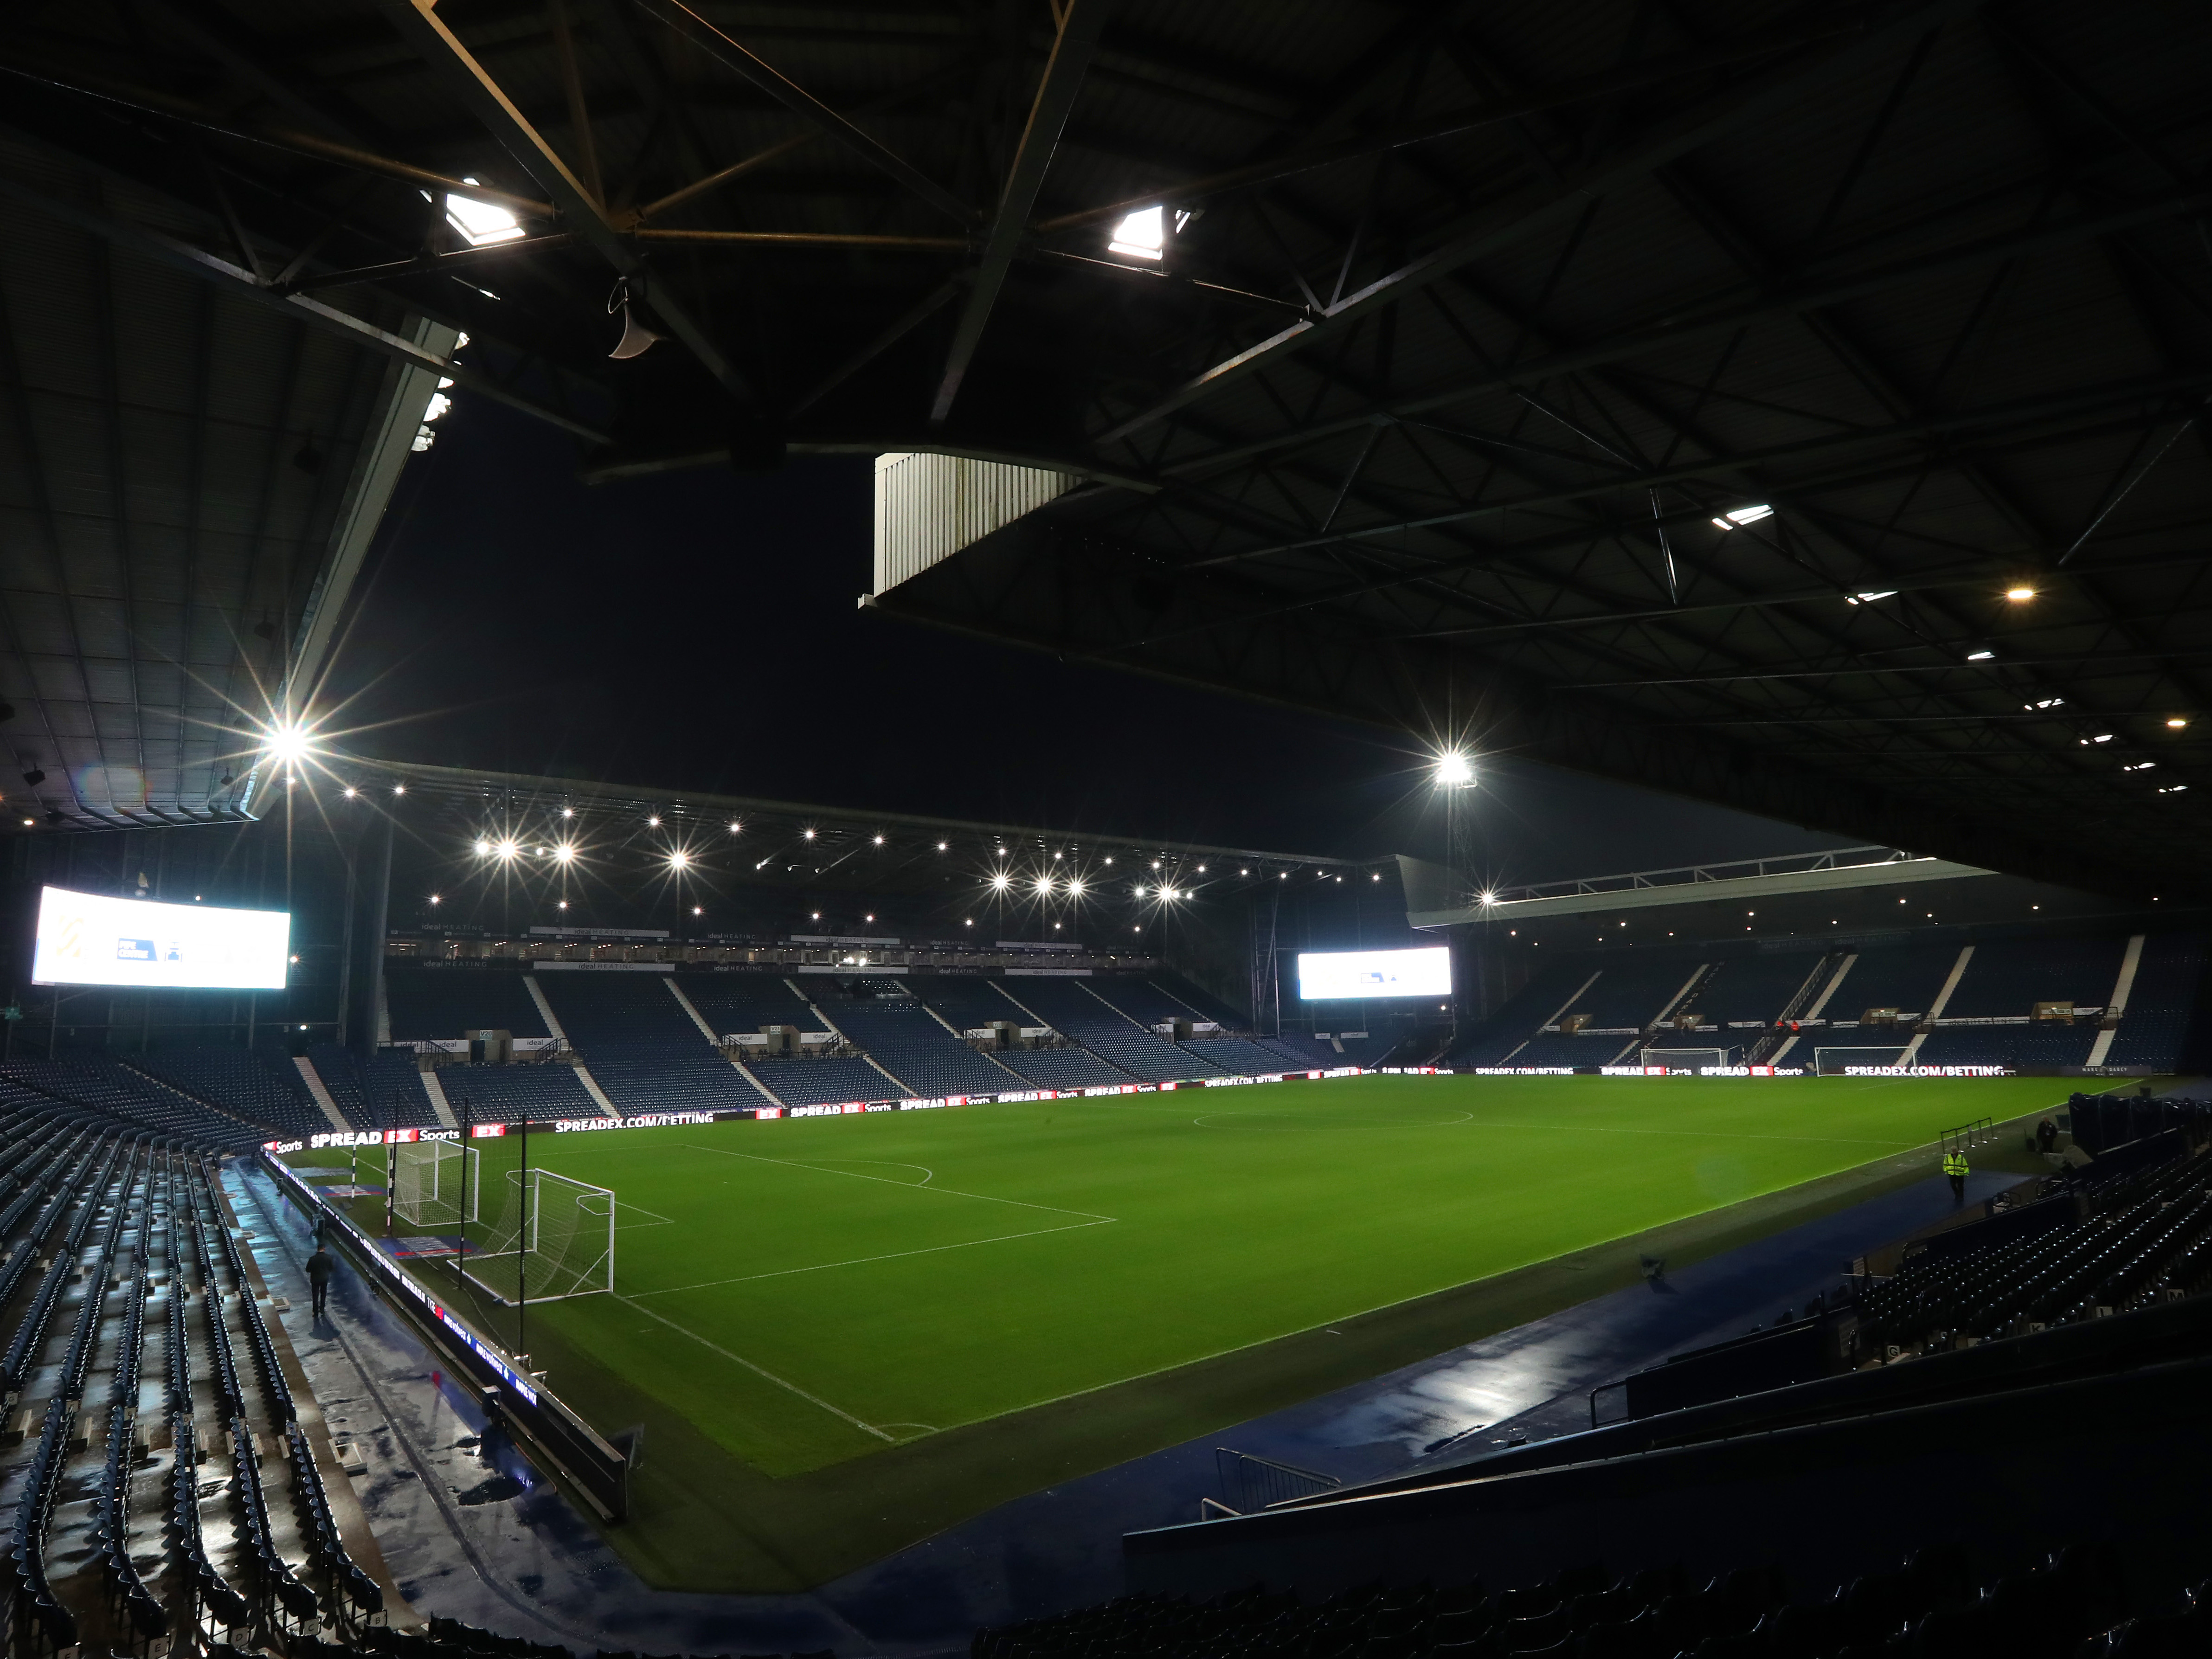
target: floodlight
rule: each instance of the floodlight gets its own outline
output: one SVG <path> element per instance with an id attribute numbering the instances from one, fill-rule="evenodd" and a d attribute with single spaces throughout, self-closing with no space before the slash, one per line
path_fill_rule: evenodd
<path id="1" fill-rule="evenodd" d="M 941 852 L 947 850 L 947 843 L 941 841 L 936 844 L 936 849 Z"/>
<path id="2" fill-rule="evenodd" d="M 445 198 L 446 219 L 471 247 L 480 247 L 518 240 L 525 234 L 514 213 L 505 208 L 448 191 Z"/>
<path id="3" fill-rule="evenodd" d="M 568 906 L 568 902 L 565 900 L 562 900 L 557 902 L 557 908 L 565 910 Z"/>
<path id="4" fill-rule="evenodd" d="M 1108 246 L 1109 251 L 1132 258 L 1157 262 L 1163 258 L 1166 230 L 1164 208 L 1156 205 L 1139 210 L 1125 216 L 1112 232 Z"/>
<path id="5" fill-rule="evenodd" d="M 873 923 L 876 920 L 874 914 L 869 914 L 865 916 L 865 921 L 869 923 Z"/>
<path id="6" fill-rule="evenodd" d="M 437 905 L 442 902 L 439 895 L 432 894 L 428 898 L 428 902 L 433 905 Z"/>
<path id="7" fill-rule="evenodd" d="M 1493 891 L 1485 891 L 1480 896 L 1480 902 L 1486 905 L 1494 903 L 1497 896 Z"/>
<path id="8" fill-rule="evenodd" d="M 811 913 L 811 920 L 818 921 L 821 919 L 819 912 Z"/>
<path id="9" fill-rule="evenodd" d="M 1111 866 L 1115 861 L 1114 858 L 1110 855 L 1104 858 L 1103 862 L 1107 865 Z"/>
<path id="10" fill-rule="evenodd" d="M 1773 508 L 1767 504 L 1753 504 L 1730 510 L 1711 520 L 1716 527 L 1726 531 L 1755 523 L 1772 515 Z"/>
<path id="11" fill-rule="evenodd" d="M 1010 885 L 1011 878 L 1006 873 L 1000 872 L 991 878 L 991 884 L 994 888 L 1003 890 Z"/>
<path id="12" fill-rule="evenodd" d="M 1133 890 L 1133 896 L 1142 898 L 1146 894 L 1146 889 L 1143 885 L 1138 885 Z"/>
<path id="13" fill-rule="evenodd" d="M 2178 716 L 2168 718 L 2165 723 L 2169 729 L 2185 729 L 2189 724 L 2187 718 Z"/>
<path id="14" fill-rule="evenodd" d="M 559 843 L 554 849 L 554 855 L 558 861 L 565 864 L 573 860 L 575 855 L 575 849 L 571 843 Z"/>
<path id="15" fill-rule="evenodd" d="M 659 827 L 662 819 L 657 815 L 649 816 L 647 822 L 649 827 Z"/>
<path id="16" fill-rule="evenodd" d="M 1854 605 L 1872 602 L 1895 596 L 1897 590 L 1879 590 L 1861 592 L 1846 595 L 1846 602 Z"/>
<path id="17" fill-rule="evenodd" d="M 1152 868 L 1157 870 L 1162 867 L 1160 860 L 1154 860 L 1152 864 Z"/>
<path id="18" fill-rule="evenodd" d="M 313 750 L 313 735 L 307 729 L 295 722 L 285 721 L 273 726 L 264 734 L 263 747 L 265 753 L 284 765 L 292 765 L 307 757 Z"/>
<path id="19" fill-rule="evenodd" d="M 574 815 L 573 807 L 562 807 L 561 815 L 563 819 L 572 818 Z"/>
<path id="20" fill-rule="evenodd" d="M 692 914 L 696 916 L 699 916 L 703 915 L 703 910 L 702 907 L 695 906 L 692 910 Z"/>
<path id="21" fill-rule="evenodd" d="M 2154 769 L 2158 763 L 2147 760 L 2124 765 L 2122 770 L 2131 772 Z"/>
<path id="22" fill-rule="evenodd" d="M 475 851 L 480 855 L 488 855 L 491 851 L 491 845 L 488 841 L 480 839 L 475 844 Z"/>
<path id="23" fill-rule="evenodd" d="M 811 828 L 803 831 L 803 838 L 811 840 L 816 838 L 816 831 Z"/>
<path id="24" fill-rule="evenodd" d="M 2036 590 L 2032 587 L 2024 586 L 2018 586 L 2008 589 L 2004 596 L 2008 600 L 2017 603 L 2030 600 L 2037 597 Z"/>
<path id="25" fill-rule="evenodd" d="M 347 799 L 355 799 L 357 793 L 356 789 L 351 787 L 347 787 L 343 792 L 343 797 Z"/>
<path id="26" fill-rule="evenodd" d="M 1239 872 L 1240 876 L 1249 877 L 1249 868 L 1240 868 Z"/>
<path id="27" fill-rule="evenodd" d="M 668 856 L 668 862 L 672 868 L 680 871 L 687 867 L 690 861 L 688 854 L 679 848 L 671 852 Z"/>
<path id="28" fill-rule="evenodd" d="M 404 795 L 406 792 L 405 786 L 402 784 L 396 784 L 393 787 L 392 793 L 396 795 Z"/>
<path id="29" fill-rule="evenodd" d="M 1969 653 L 1966 659 L 1970 662 L 1990 660 L 1994 659 L 1995 652 L 1985 648 Z"/>
<path id="30" fill-rule="evenodd" d="M 1196 867 L 1196 872 L 1204 874 L 1206 871 L 1206 866 L 1203 864 L 1199 864 Z"/>
<path id="31" fill-rule="evenodd" d="M 1053 881 L 1049 876 L 1037 878 L 1035 885 L 1039 891 L 1049 892 L 1053 888 Z"/>
<path id="32" fill-rule="evenodd" d="M 1455 750 L 1447 752 L 1438 757 L 1434 766 L 1434 782 L 1443 787 L 1460 787 L 1470 786 L 1474 782 L 1474 772 L 1470 758 L 1462 752 Z"/>
<path id="33" fill-rule="evenodd" d="M 734 835 L 742 832 L 742 822 L 732 822 L 727 827 L 728 832 Z"/>
<path id="34" fill-rule="evenodd" d="M 494 849 L 501 859 L 511 859 L 516 855 L 519 850 L 517 843 L 509 838 L 497 842 Z"/>
<path id="35" fill-rule="evenodd" d="M 873 837 L 873 844 L 879 846 L 884 844 L 884 837 L 879 834 Z"/>
<path id="36" fill-rule="evenodd" d="M 1068 891 L 1071 896 L 1080 896 L 1084 890 L 1084 884 L 1079 878 L 1071 878 L 1068 886 Z"/>

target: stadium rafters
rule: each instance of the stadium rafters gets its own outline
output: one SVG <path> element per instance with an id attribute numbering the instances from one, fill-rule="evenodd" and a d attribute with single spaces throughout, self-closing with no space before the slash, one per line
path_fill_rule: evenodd
<path id="1" fill-rule="evenodd" d="M 827 451 L 951 453 L 1062 470 L 1086 483 L 875 598 L 884 611 L 1129 668 L 1526 753 L 1991 868 L 2143 896 L 2200 884 L 2212 646 L 2203 539 L 2212 495 L 2212 277 L 2203 226 L 2212 201 L 2212 15 L 2178 0 L 1895 0 L 1835 6 L 1752 0 L 1167 5 L 1161 0 L 785 9 L 729 0 L 155 1 L 134 31 L 97 9 L 33 5 L 0 53 L 13 96 L 0 146 L 0 205 L 18 242 L 7 293 L 17 410 L 45 307 L 94 304 L 27 277 L 100 254 L 120 276 L 110 305 L 265 315 L 272 342 L 403 367 L 435 327 L 428 369 L 546 418 L 597 477 Z M 88 576 L 0 638 L 15 744 L 114 766 L 150 701 L 119 681 L 149 666 L 70 611 Z M 305 596 L 344 591 L 301 551 L 284 596 L 212 605 L 234 634 L 268 608 L 276 682 L 313 672 Z M 126 479 L 15 447 L 7 506 L 58 545 L 65 476 L 98 476 L 134 525 Z M 147 527 L 122 564 L 160 590 L 181 555 Z M 667 340 L 630 361 L 607 360 L 627 312 Z M 182 437 L 143 464 L 189 471 Z M 223 489 L 268 493 L 242 464 Z"/>

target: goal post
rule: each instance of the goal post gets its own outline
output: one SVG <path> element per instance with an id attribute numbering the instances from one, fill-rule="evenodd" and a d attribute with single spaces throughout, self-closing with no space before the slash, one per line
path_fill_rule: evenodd
<path id="1" fill-rule="evenodd" d="M 1911 1043 L 1910 1040 L 1892 1045 L 1871 1046 L 1820 1046 L 1814 1048 L 1815 1073 L 1826 1076 L 1849 1075 L 1856 1068 L 1887 1070 L 1900 1067 Z"/>
<path id="2" fill-rule="evenodd" d="M 1649 1046 L 1640 1049 L 1639 1064 L 1648 1070 L 1663 1068 L 1669 1072 L 1682 1071 L 1694 1073 L 1702 1067 L 1720 1067 L 1729 1065 L 1730 1050 L 1723 1048 L 1693 1048 Z"/>
<path id="3" fill-rule="evenodd" d="M 477 1149 L 453 1141 L 429 1140 L 394 1145 L 391 1176 L 394 1212 L 417 1229 L 458 1228 L 479 1220 L 480 1189 L 480 1156 Z"/>
<path id="4" fill-rule="evenodd" d="M 504 1304 L 512 1305 L 613 1291 L 617 1197 L 615 1192 L 538 1168 L 506 1171 L 502 1213 L 482 1247 L 471 1249 L 461 1268 L 465 1276 Z"/>

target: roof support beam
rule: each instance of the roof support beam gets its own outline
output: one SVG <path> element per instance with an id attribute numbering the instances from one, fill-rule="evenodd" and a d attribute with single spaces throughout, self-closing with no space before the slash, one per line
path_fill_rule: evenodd
<path id="1" fill-rule="evenodd" d="M 965 225 L 979 217 L 971 207 L 792 81 L 680 0 L 634 0 L 638 6 L 726 68 L 804 118 L 826 136 L 899 182 L 912 192 Z M 425 0 L 409 0 L 427 10 Z"/>
<path id="2" fill-rule="evenodd" d="M 1784 64 L 1749 89 L 1734 89 L 1706 100 L 1624 154 L 1530 191 L 1504 210 L 1486 209 L 1437 247 L 1336 301 L 1317 322 L 1301 321 L 1203 371 L 1169 395 L 1100 434 L 1097 443 L 1116 442 L 1365 317 L 1395 303 L 1462 266 L 1579 215 L 1592 198 L 1629 184 L 1741 127 L 1784 112 L 1817 85 L 1860 68 L 1899 42 L 1978 10 L 1984 0 L 1927 0 L 1899 11 L 1850 43 L 1801 58 L 1794 70 Z"/>
<path id="3" fill-rule="evenodd" d="M 1361 428 L 1380 415 L 1408 420 L 1493 391 L 1511 391 L 1698 339 L 1730 333 L 1753 324 L 1847 303 L 1914 280 L 2014 259 L 2200 211 L 2212 201 L 2212 192 L 2193 191 L 2112 212 L 1909 258 L 1867 271 L 1805 285 L 1679 322 L 1670 321 L 1547 353 L 1428 392 L 1370 406 L 1235 447 L 1220 448 L 1160 469 L 1165 476 L 1195 477 Z"/>
<path id="4" fill-rule="evenodd" d="M 245 270 L 200 248 L 139 225 L 49 195 L 0 175 L 0 195 L 158 263 L 209 282 L 245 301 L 282 313 L 303 324 L 410 365 L 430 368 L 472 392 L 599 444 L 611 441 L 605 433 L 510 392 L 489 375 L 457 365 L 374 325 L 301 294 L 288 294 L 259 283 Z"/>
<path id="5" fill-rule="evenodd" d="M 483 125 L 548 191 L 562 216 L 622 276 L 644 276 L 647 262 L 634 244 L 617 228 L 599 201 L 434 11 L 434 0 L 385 0 L 384 8 L 404 35 L 432 65 L 443 70 L 456 82 Z M 753 389 L 717 343 L 672 294 L 656 285 L 648 301 L 659 319 L 734 399 L 747 405 L 755 402 Z"/>
<path id="6" fill-rule="evenodd" d="M 985 243 L 980 264 L 956 328 L 930 415 L 933 425 L 945 422 L 1011 269 L 1098 38 L 1110 0 L 1067 0 L 1061 9 L 1060 28 Z"/>

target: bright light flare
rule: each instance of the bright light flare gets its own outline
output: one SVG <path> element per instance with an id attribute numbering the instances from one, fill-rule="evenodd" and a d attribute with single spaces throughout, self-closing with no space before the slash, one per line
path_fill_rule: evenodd
<path id="1" fill-rule="evenodd" d="M 681 871 L 689 867 L 690 861 L 690 854 L 683 849 L 679 848 L 672 851 L 667 856 L 667 862 L 672 869 Z"/>
<path id="2" fill-rule="evenodd" d="M 272 726 L 264 734 L 262 745 L 264 752 L 272 759 L 284 765 L 295 765 L 314 753 L 314 738 L 311 730 L 297 722 L 286 721 Z"/>
<path id="3" fill-rule="evenodd" d="M 1449 751 L 1437 757 L 1433 769 L 1434 782 L 1439 787 L 1456 788 L 1472 786 L 1475 780 L 1474 769 L 1470 757 L 1460 751 Z"/>
<path id="4" fill-rule="evenodd" d="M 2037 597 L 2037 591 L 2031 586 L 2016 586 L 2008 589 L 2004 596 L 2009 602 L 2019 603 L 2032 600 Z"/>
<path id="5" fill-rule="evenodd" d="M 566 864 L 572 862 L 576 855 L 576 848 L 571 844 L 563 842 L 556 845 L 553 850 L 553 855 L 557 862 Z"/>

